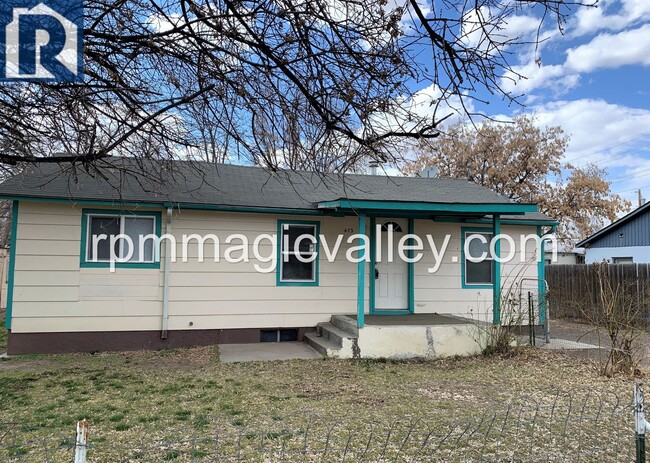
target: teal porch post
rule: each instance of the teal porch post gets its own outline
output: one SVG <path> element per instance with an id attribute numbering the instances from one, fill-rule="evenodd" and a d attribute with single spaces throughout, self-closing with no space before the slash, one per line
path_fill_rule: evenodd
<path id="1" fill-rule="evenodd" d="M 501 324 L 501 319 L 500 305 L 501 299 L 501 266 L 497 259 L 500 258 L 500 240 L 496 240 L 494 245 L 493 268 L 493 275 L 494 279 L 493 284 L 493 324 Z M 501 231 L 501 222 L 500 215 L 494 213 L 493 218 L 493 239 L 500 235 Z"/>
<path id="2" fill-rule="evenodd" d="M 376 217 L 369 217 L 369 225 L 370 229 L 369 231 L 370 247 L 369 245 L 370 255 L 369 280 L 369 313 L 373 314 L 375 310 L 375 298 L 376 282 L 375 278 L 376 266 Z"/>
<path id="3" fill-rule="evenodd" d="M 414 271 L 414 263 L 409 261 L 408 266 L 408 271 L 407 275 L 408 285 L 408 310 L 410 313 L 414 313 L 415 303 L 414 278 L 415 280 Z M 408 218 L 408 234 L 415 235 L 415 220 L 412 218 Z M 414 257 L 414 252 L 410 249 L 408 253 L 409 260 Z M 412 240 L 410 240 L 409 244 L 413 244 Z"/>
<path id="4" fill-rule="evenodd" d="M 361 248 L 358 255 L 359 260 L 358 264 L 358 277 L 357 300 L 357 326 L 362 329 L 364 325 L 365 299 L 365 255 L 365 250 Z M 366 215 L 362 212 L 359 216 L 359 229 L 358 233 L 361 235 L 366 235 Z"/>
<path id="5" fill-rule="evenodd" d="M 545 259 L 543 235 L 542 226 L 537 226 L 537 233 L 540 238 L 540 245 L 538 261 L 538 295 L 539 315 L 540 323 L 544 325 L 546 318 L 546 301 L 545 264 Z"/>

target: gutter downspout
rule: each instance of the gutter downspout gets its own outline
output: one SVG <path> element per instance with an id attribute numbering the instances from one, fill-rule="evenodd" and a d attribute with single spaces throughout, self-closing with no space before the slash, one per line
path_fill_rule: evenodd
<path id="1" fill-rule="evenodd" d="M 163 282 L 163 296 L 162 319 L 162 324 L 161 339 L 167 339 L 169 320 L 169 284 L 171 255 L 171 239 L 165 239 L 165 256 Z M 165 233 L 168 237 L 171 236 L 172 228 L 172 220 L 173 210 L 171 206 L 167 206 L 167 216 Z"/>

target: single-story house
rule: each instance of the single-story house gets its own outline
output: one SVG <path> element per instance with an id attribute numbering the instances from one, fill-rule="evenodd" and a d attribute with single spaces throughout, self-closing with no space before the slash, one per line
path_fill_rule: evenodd
<path id="1" fill-rule="evenodd" d="M 585 249 L 585 263 L 589 264 L 606 261 L 613 264 L 624 263 L 650 263 L 650 202 L 644 204 L 618 220 L 605 227 L 578 243 L 577 247 Z"/>
<path id="2" fill-rule="evenodd" d="M 559 249 L 554 252 L 550 250 L 551 246 L 549 246 L 547 242 L 547 248 L 545 251 L 545 257 L 546 265 L 568 265 L 585 264 L 585 253 L 584 249 L 580 248 L 569 249 L 561 250 Z"/>
<path id="3" fill-rule="evenodd" d="M 542 246 L 533 241 L 521 242 L 521 236 L 545 234 L 556 223 L 537 211 L 537 205 L 516 203 L 466 180 L 329 174 L 288 171 L 271 172 L 258 167 L 179 161 L 161 161 L 112 158 L 100 162 L 93 175 L 78 167 L 74 175 L 64 174 L 57 165 L 34 166 L 0 184 L 0 198 L 13 201 L 6 327 L 9 331 L 9 354 L 137 349 L 264 341 L 307 340 L 323 353 L 342 356 L 380 356 L 451 355 L 465 351 L 454 344 L 453 335 L 468 329 L 468 319 L 502 324 L 502 293 L 514 283 L 544 290 L 544 259 L 535 259 Z M 504 263 L 494 258 L 476 262 L 464 253 L 464 243 L 478 235 L 488 239 L 501 233 L 514 239 L 495 243 L 493 257 L 507 255 L 512 249 L 525 257 Z M 424 251 L 417 263 L 418 249 L 405 249 L 410 261 L 381 257 L 399 252 L 398 243 L 408 233 L 421 237 Z M 123 236 L 158 236 L 130 252 Z M 388 326 L 400 326 L 393 334 L 399 346 L 388 347 Z M 432 240 L 441 250 L 447 238 L 446 252 L 438 258 L 429 248 Z M 469 249 L 486 250 L 489 246 L 475 239 Z M 336 256 L 327 255 L 339 238 L 343 236 Z M 350 238 L 357 234 L 367 236 L 367 242 Z M 295 246 L 299 235 L 308 235 Z M 412 237 L 404 243 L 417 245 Z M 443 333 L 440 326 L 454 329 Z"/>

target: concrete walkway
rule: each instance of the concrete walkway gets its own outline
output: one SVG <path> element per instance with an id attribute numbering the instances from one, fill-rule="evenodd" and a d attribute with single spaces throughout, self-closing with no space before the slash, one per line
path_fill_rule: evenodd
<path id="1" fill-rule="evenodd" d="M 313 359 L 322 357 L 319 353 L 305 343 L 301 342 L 283 342 L 281 343 L 261 343 L 239 344 L 223 344 L 219 345 L 220 360 L 225 363 L 230 363 L 256 361 L 270 361 L 281 360 L 304 359 Z"/>
<path id="2" fill-rule="evenodd" d="M 544 340 L 537 338 L 536 342 L 539 347 L 543 349 L 557 350 L 566 349 L 599 349 L 599 346 L 570 340 L 562 339 L 556 339 L 551 337 L 549 344 L 546 344 Z"/>

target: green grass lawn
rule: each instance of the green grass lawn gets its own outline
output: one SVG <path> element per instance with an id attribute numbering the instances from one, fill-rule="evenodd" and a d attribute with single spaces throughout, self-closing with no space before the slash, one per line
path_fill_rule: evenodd
<path id="1" fill-rule="evenodd" d="M 591 393 L 608 401 L 617 395 L 628 398 L 633 382 L 630 378 L 607 379 L 596 376 L 593 366 L 585 361 L 562 354 L 525 349 L 508 358 L 482 357 L 419 362 L 343 361 L 333 359 L 237 364 L 219 364 L 217 347 L 151 352 L 106 354 L 15 357 L 0 363 L 0 422 L 17 422 L 30 438 L 38 437 L 55 442 L 70 436 L 78 420 L 87 419 L 91 425 L 91 443 L 135 448 L 135 442 L 174 441 L 196 434 L 211 437 L 216 425 L 234 432 L 241 429 L 245 436 L 254 435 L 252 429 L 276 436 L 272 430 L 293 425 L 304 430 L 304 422 L 317 416 L 320 423 L 333 423 L 339 420 L 359 422 L 358 430 L 372 421 L 388 424 L 396 419 L 410 420 L 418 418 L 441 429 L 459 420 L 474 418 L 484 412 L 503 408 L 511 400 L 550 404 L 557 390 Z M 172 452 L 166 458 L 183 460 L 180 455 Z"/>

